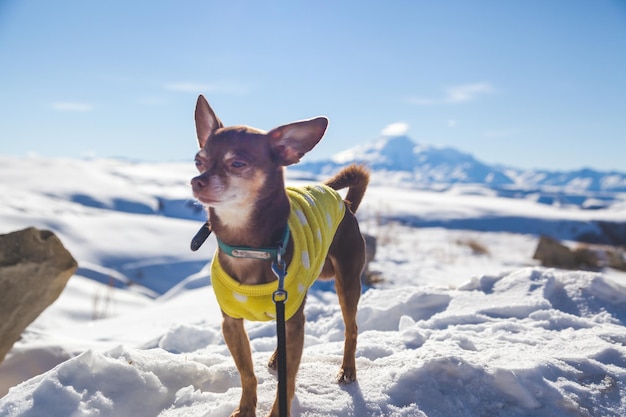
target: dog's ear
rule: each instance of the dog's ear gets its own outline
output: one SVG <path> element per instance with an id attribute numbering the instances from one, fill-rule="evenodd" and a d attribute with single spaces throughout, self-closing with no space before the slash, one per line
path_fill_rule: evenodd
<path id="1" fill-rule="evenodd" d="M 222 123 L 212 110 L 207 101 L 203 95 L 199 95 L 196 105 L 195 112 L 195 120 L 198 142 L 201 149 L 205 146 L 204 145 L 210 136 L 219 128 L 223 127 Z"/>
<path id="2" fill-rule="evenodd" d="M 325 117 L 318 117 L 316 118 L 300 121 L 277 127 L 268 132 L 273 153 L 280 164 L 287 166 L 299 162 L 300 158 L 306 153 L 313 149 L 323 136 L 326 130 L 329 120 Z"/>

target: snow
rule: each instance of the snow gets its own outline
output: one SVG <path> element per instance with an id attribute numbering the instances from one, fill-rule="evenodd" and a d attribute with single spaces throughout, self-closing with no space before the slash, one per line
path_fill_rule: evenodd
<path id="1" fill-rule="evenodd" d="M 378 252 L 369 269 L 381 273 L 382 282 L 364 290 L 359 309 L 358 382 L 340 386 L 333 380 L 340 367 L 343 344 L 343 320 L 331 283 L 316 283 L 307 297 L 305 346 L 293 408 L 293 416 L 626 416 L 626 273 L 608 269 L 599 272 L 569 271 L 542 268 L 531 259 L 540 232 L 565 240 L 593 227 L 595 221 L 626 222 L 625 208 L 616 205 L 590 210 L 545 205 L 531 200 L 499 197 L 488 189 L 473 185 L 440 192 L 374 186 L 369 189 L 359 213 L 363 230 L 378 237 Z M 190 252 L 188 243 L 202 223 L 202 214 L 191 199 L 188 184 L 195 171 L 192 163 L 157 164 L 110 160 L 65 160 L 0 157 L 3 203 L 0 207 L 0 234 L 31 226 L 53 229 L 79 262 L 79 269 L 57 301 L 27 329 L 0 367 L 0 417 L 46 416 L 228 416 L 239 402 L 240 386 L 238 373 L 221 336 L 221 315 L 210 286 L 208 263 L 216 246 L 212 236 L 198 252 Z M 259 385 L 258 415 L 268 413 L 276 393 L 276 375 L 265 366 L 275 348 L 274 322 L 247 323 Z"/>

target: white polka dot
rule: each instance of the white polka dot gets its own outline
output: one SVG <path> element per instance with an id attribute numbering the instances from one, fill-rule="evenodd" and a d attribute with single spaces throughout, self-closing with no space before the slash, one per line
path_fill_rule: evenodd
<path id="1" fill-rule="evenodd" d="M 330 213 L 326 213 L 326 217 L 329 229 L 330 228 L 332 228 L 333 224 L 332 219 Z"/>
<path id="2" fill-rule="evenodd" d="M 295 213 L 299 220 L 301 224 L 305 226 L 308 224 L 305 214 L 300 210 L 295 210 Z"/>
<path id="3" fill-rule="evenodd" d="M 248 296 L 244 295 L 234 292 L 233 295 L 236 300 L 242 303 L 244 303 L 248 301 Z"/>
<path id="4" fill-rule="evenodd" d="M 269 313 L 270 312 L 265 312 L 265 315 L 271 319 L 275 319 L 275 314 Z"/>
<path id="5" fill-rule="evenodd" d="M 311 207 L 315 207 L 316 205 L 315 201 L 311 195 L 309 194 L 304 194 L 304 198 L 306 199 L 308 203 Z"/>
<path id="6" fill-rule="evenodd" d="M 303 266 L 307 269 L 311 268 L 310 267 L 310 261 L 308 251 L 302 251 L 302 253 L 301 257 Z"/>
<path id="7" fill-rule="evenodd" d="M 301 283 L 299 283 L 298 288 L 298 292 L 300 293 L 304 293 L 306 291 L 306 287 Z"/>
<path id="8" fill-rule="evenodd" d="M 322 238 L 322 235 L 321 230 L 318 229 L 316 232 L 317 239 L 321 242 Z"/>

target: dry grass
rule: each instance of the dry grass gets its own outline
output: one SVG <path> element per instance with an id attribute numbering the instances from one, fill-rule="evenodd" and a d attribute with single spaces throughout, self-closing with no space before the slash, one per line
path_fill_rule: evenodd
<path id="1" fill-rule="evenodd" d="M 474 255 L 489 255 L 490 253 L 489 249 L 483 244 L 472 238 L 466 239 L 459 239 L 455 242 L 461 246 L 465 246 L 469 247 Z"/>
<path id="2" fill-rule="evenodd" d="M 98 320 L 106 318 L 110 315 L 110 308 L 112 300 L 114 288 L 114 280 L 111 276 L 107 285 L 104 291 L 104 295 L 101 294 L 101 289 L 99 288 L 95 293 L 92 300 L 92 320 Z"/>

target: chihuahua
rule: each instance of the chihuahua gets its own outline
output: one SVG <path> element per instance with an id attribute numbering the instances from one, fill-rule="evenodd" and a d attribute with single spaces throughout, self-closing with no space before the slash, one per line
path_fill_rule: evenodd
<path id="1" fill-rule="evenodd" d="M 295 164 L 321 140 L 329 122 L 324 116 L 278 126 L 268 132 L 246 126 L 225 127 L 201 94 L 195 108 L 195 123 L 200 150 L 194 159 L 200 174 L 191 180 L 193 194 L 207 209 L 209 218 L 207 225 L 217 238 L 218 248 L 212 262 L 211 279 L 223 316 L 222 332 L 241 377 L 242 392 L 239 406 L 231 416 L 256 416 L 257 380 L 254 373 L 250 345 L 243 320 L 272 320 L 276 318 L 272 295 L 279 284 L 271 263 L 277 252 L 286 264 L 285 288 L 288 294 L 285 306 L 287 354 L 287 405 L 289 415 L 295 391 L 295 381 L 303 350 L 305 317 L 304 310 L 307 290 L 317 278 L 334 278 L 345 327 L 344 355 L 337 379 L 340 383 L 350 383 L 356 379 L 357 304 L 361 293 L 360 277 L 365 263 L 365 245 L 355 215 L 369 182 L 369 171 L 361 165 L 351 165 L 324 183 L 302 187 L 285 187 L 283 167 Z M 277 368 L 277 352 L 273 353 L 268 365 L 272 370 Z M 278 417 L 278 394 L 269 416 Z M 348 188 L 345 200 L 335 191 Z"/>

